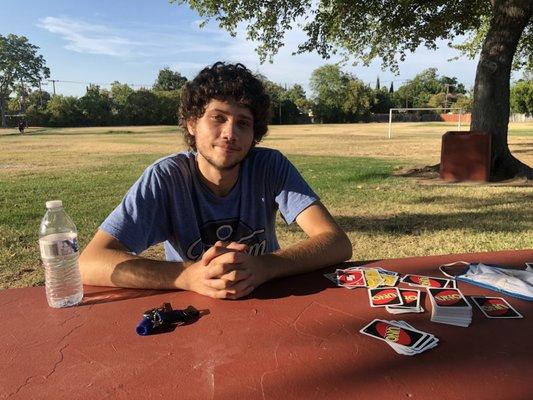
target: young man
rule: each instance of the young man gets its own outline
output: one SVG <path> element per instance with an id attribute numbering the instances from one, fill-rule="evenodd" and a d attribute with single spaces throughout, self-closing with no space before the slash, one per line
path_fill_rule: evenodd
<path id="1" fill-rule="evenodd" d="M 292 164 L 279 151 L 254 147 L 266 133 L 269 113 L 269 99 L 261 82 L 241 64 L 232 65 L 219 62 L 203 70 L 184 89 L 180 110 L 180 117 L 190 151 L 172 155 L 156 162 L 148 168 L 128 192 L 118 207 L 109 215 L 79 259 L 83 282 L 92 285 L 165 289 L 174 288 L 188 290 L 216 298 L 239 298 L 249 294 L 261 284 L 273 278 L 302 273 L 344 261 L 351 257 L 352 249 L 349 240 Z M 275 235 L 275 216 L 278 209 L 287 223 L 296 222 L 309 238 L 284 249 L 280 249 Z M 167 261 L 151 260 L 137 255 L 153 244 L 164 242 Z"/>

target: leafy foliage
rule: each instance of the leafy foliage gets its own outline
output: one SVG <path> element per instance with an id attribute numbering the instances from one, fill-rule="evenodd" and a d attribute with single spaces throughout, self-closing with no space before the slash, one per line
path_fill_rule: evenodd
<path id="1" fill-rule="evenodd" d="M 2 117 L 2 126 L 5 126 L 5 104 L 11 93 L 18 85 L 30 87 L 37 87 L 40 81 L 49 77 L 50 73 L 49 69 L 45 66 L 45 61 L 42 55 L 37 55 L 38 47 L 30 43 L 26 37 L 10 34 L 6 36 L 0 35 L 0 106 Z"/>

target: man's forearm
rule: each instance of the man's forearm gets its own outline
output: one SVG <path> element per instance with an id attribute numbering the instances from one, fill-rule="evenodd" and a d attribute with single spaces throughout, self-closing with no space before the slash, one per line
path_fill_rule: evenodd
<path id="1" fill-rule="evenodd" d="M 83 283 L 89 285 L 123 287 L 128 288 L 173 289 L 186 289 L 186 283 L 182 273 L 187 266 L 182 263 L 147 259 L 119 250 L 106 248 L 95 250 L 87 249 L 80 258 L 80 267 Z"/>
<path id="2" fill-rule="evenodd" d="M 350 241 L 343 232 L 325 232 L 270 254 L 260 256 L 265 264 L 270 279 L 302 273 L 333 265 L 350 259 L 352 255 L 352 249 Z"/>

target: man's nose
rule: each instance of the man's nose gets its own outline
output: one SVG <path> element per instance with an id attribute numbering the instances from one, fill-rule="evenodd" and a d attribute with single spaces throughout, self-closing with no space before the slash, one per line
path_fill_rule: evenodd
<path id="1" fill-rule="evenodd" d="M 222 132 L 222 138 L 230 142 L 235 142 L 237 138 L 237 129 L 236 125 L 233 121 L 229 120 L 228 120 L 224 126 Z"/>

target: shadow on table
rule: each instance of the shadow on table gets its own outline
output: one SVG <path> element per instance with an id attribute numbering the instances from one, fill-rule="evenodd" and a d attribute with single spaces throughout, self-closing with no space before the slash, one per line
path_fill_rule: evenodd
<path id="1" fill-rule="evenodd" d="M 265 300 L 282 298 L 292 296 L 305 296 L 318 293 L 326 289 L 337 288 L 334 283 L 324 276 L 324 274 L 335 272 L 336 268 L 341 269 L 367 264 L 378 260 L 372 260 L 370 261 L 346 262 L 305 274 L 297 275 L 280 279 L 264 284 L 246 298 Z"/>
<path id="2" fill-rule="evenodd" d="M 136 289 L 108 288 L 95 292 L 86 292 L 84 295 L 83 302 L 78 306 L 84 306 L 119 301 L 152 296 L 172 292 L 170 291 L 158 290 Z"/>

